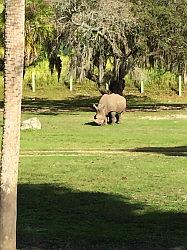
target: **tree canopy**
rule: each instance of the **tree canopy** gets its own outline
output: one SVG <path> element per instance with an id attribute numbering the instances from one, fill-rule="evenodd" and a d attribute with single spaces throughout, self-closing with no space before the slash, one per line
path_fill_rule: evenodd
<path id="1" fill-rule="evenodd" d="M 97 82 L 100 89 L 107 82 L 111 84 L 114 82 L 116 87 L 113 92 L 122 92 L 121 86 L 123 86 L 123 79 L 128 70 L 130 57 L 136 50 L 136 46 L 132 38 L 132 30 L 137 26 L 137 19 L 132 15 L 131 8 L 131 3 L 127 0 L 119 1 L 110 0 L 72 1 L 64 1 L 57 6 L 57 25 L 60 34 L 59 43 L 68 49 L 71 60 L 71 68 L 74 72 L 74 76 L 81 80 L 85 77 Z M 110 62 L 110 67 L 107 68 L 107 62 Z"/>
<path id="2" fill-rule="evenodd" d="M 141 40 L 141 56 L 139 59 L 139 63 L 142 65 L 152 67 L 156 67 L 171 71 L 176 72 L 182 73 L 187 54 L 187 25 L 186 21 L 187 9 L 187 2 L 183 0 L 177 0 L 179 1 L 171 0 L 151 0 L 147 1 L 145 0 L 139 0 L 134 5 L 134 11 L 139 20 Z"/>
<path id="3" fill-rule="evenodd" d="M 80 80 L 85 77 L 97 82 L 101 89 L 103 84 L 109 83 L 112 92 L 121 93 L 124 87 L 124 76 L 136 65 L 143 67 L 155 67 L 174 72 L 181 73 L 184 69 L 187 51 L 187 26 L 186 22 L 187 8 L 187 2 L 183 0 L 176 1 L 174 0 L 141 0 L 137 1 L 123 0 L 94 0 L 90 1 L 86 0 L 65 0 L 60 2 L 56 5 L 57 19 L 57 25 L 59 36 L 58 42 L 69 49 L 71 60 L 71 68 L 75 68 L 74 73 Z M 110 62 L 110 67 L 107 69 L 107 62 Z"/>
<path id="4" fill-rule="evenodd" d="M 85 77 L 96 82 L 101 92 L 105 87 L 107 82 L 111 91 L 117 93 L 122 93 L 124 86 L 124 78 L 126 74 L 136 66 L 143 68 L 156 68 L 181 74 L 184 72 L 187 59 L 187 25 L 186 21 L 187 11 L 187 0 L 78 0 L 27 0 L 26 11 L 26 37 L 25 60 L 26 66 L 39 59 L 44 57 L 49 59 L 51 72 L 53 70 L 58 54 L 64 53 L 68 54 L 70 61 L 70 66 L 69 71 L 73 78 L 82 81 Z"/>

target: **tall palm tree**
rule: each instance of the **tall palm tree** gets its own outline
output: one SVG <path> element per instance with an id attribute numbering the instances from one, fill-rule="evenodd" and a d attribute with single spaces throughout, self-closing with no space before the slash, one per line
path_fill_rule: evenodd
<path id="1" fill-rule="evenodd" d="M 5 0 L 5 64 L 4 85 L 5 89 L 4 100 L 4 123 L 3 134 L 2 149 L 0 169 L 1 176 L 0 177 L 0 250 L 16 250 L 16 229 L 17 207 L 17 180 L 18 172 L 20 131 L 21 109 L 22 88 L 23 74 L 24 48 L 24 30 L 25 8 L 25 0 Z"/>

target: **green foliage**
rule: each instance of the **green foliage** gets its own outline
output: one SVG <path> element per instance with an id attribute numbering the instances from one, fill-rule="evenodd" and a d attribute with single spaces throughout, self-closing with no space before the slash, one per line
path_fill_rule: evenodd
<path id="1" fill-rule="evenodd" d="M 125 77 L 127 90 L 134 87 L 134 86 L 140 90 L 140 84 L 142 79 L 144 83 L 144 90 L 148 93 L 154 92 L 156 91 L 171 92 L 173 91 L 177 93 L 178 89 L 178 79 L 175 74 L 168 71 L 159 70 L 151 69 L 146 69 L 136 68 L 133 72 Z M 39 62 L 36 66 L 34 66 L 27 68 L 26 73 L 24 79 L 24 86 L 31 86 L 32 78 L 32 73 L 34 70 L 36 77 L 36 84 L 37 88 L 48 86 L 50 86 L 55 89 L 58 86 L 64 86 L 68 91 L 69 87 L 69 74 L 68 70 L 69 64 L 69 56 L 62 56 L 61 58 L 63 63 L 62 72 L 60 82 L 58 82 L 57 77 L 57 72 L 54 71 L 53 76 L 48 69 L 49 65 L 47 60 Z M 93 82 L 85 79 L 82 83 L 75 81 L 73 83 L 75 91 L 79 91 L 79 89 L 85 89 L 85 91 L 91 89 L 94 91 L 93 86 Z M 108 61 L 107 68 L 112 67 Z"/>
<path id="2" fill-rule="evenodd" d="M 154 68 L 145 74 L 149 79 L 146 87 L 164 89 L 176 89 L 175 78 L 171 73 L 180 74 L 184 73 L 184 66 L 187 55 L 187 27 L 186 23 L 187 9 L 187 2 L 183 0 L 176 1 L 172 0 L 163 1 L 159 0 L 119 1 L 110 0 L 96 1 L 84 1 L 80 0 L 64 1 L 55 1 L 54 5 L 50 1 L 36 0 L 26 0 L 26 33 L 25 66 L 34 65 L 36 61 L 40 61 L 64 53 L 70 61 L 65 66 L 66 73 L 61 80 L 66 83 L 71 73 L 76 83 L 76 77 L 81 82 L 85 82 L 85 76 L 92 81 L 97 82 L 99 87 L 113 81 L 118 84 L 124 77 L 134 66 L 147 69 Z M 38 79 L 39 84 L 44 85 L 56 85 L 56 77 L 51 77 L 46 66 L 42 70 L 40 65 L 37 74 L 39 74 Z M 0 25 L 0 57 L 3 58 L 3 30 L 4 24 L 3 20 L 4 14 L 2 1 L 0 10 L 1 14 Z M 127 75 L 127 86 L 131 81 Z M 26 82 L 30 82 L 30 75 L 28 81 L 26 78 Z"/>
<path id="3" fill-rule="evenodd" d="M 132 71 L 125 77 L 127 90 L 128 89 L 133 87 L 134 85 L 140 92 L 141 81 L 142 81 L 144 85 L 144 89 L 145 93 L 152 93 L 161 91 L 163 93 L 168 93 L 166 92 L 172 93 L 172 90 L 174 93 L 178 93 L 178 79 L 177 75 L 168 71 L 161 70 L 157 69 L 149 69 L 137 68 L 137 67 Z"/>
<path id="4" fill-rule="evenodd" d="M 39 63 L 35 66 L 29 67 L 26 71 L 26 73 L 24 79 L 24 84 L 30 86 L 31 88 L 32 80 L 32 74 L 35 74 L 36 86 L 40 88 L 41 87 L 47 86 L 50 85 L 54 86 L 54 87 L 58 85 L 57 76 L 57 75 L 55 72 L 52 76 L 49 70 L 49 68 L 48 61 L 40 61 L 42 62 L 37 62 Z"/>
<path id="5" fill-rule="evenodd" d="M 49 69 L 49 61 L 47 60 L 43 60 L 39 61 L 32 66 L 26 68 L 24 79 L 24 84 L 26 85 L 30 85 L 32 80 L 32 76 L 33 72 L 35 73 L 37 85 L 40 87 L 43 87 L 49 85 L 56 86 L 63 83 L 68 80 L 68 69 L 69 59 L 67 56 L 63 56 L 61 57 L 63 66 L 62 67 L 62 71 L 59 83 L 58 82 L 57 73 L 55 70 L 52 75 Z"/>
<path id="6" fill-rule="evenodd" d="M 177 79 L 175 74 L 169 72 L 165 72 L 161 70 L 157 70 L 151 69 L 149 70 L 145 70 L 144 75 L 145 73 L 146 77 L 144 84 L 145 88 L 145 91 L 149 91 L 150 92 L 154 90 L 170 91 L 177 91 L 178 87 L 178 84 Z"/>
<path id="7" fill-rule="evenodd" d="M 73 77 L 82 81 L 85 77 L 97 83 L 100 90 L 105 84 L 113 81 L 118 83 L 116 85 L 123 85 L 123 78 L 126 73 L 128 61 L 127 59 L 131 53 L 133 45 L 129 41 L 130 37 L 129 35 L 136 24 L 136 20 L 131 14 L 130 7 L 131 9 L 131 4 L 129 0 L 119 1 L 110 0 L 94 1 L 70 1 L 64 1 L 57 5 L 57 28 L 60 34 L 58 42 L 60 43 L 55 47 L 59 48 L 61 44 L 69 49 L 71 61 L 70 66 Z M 107 70 L 106 65 L 109 58 L 111 58 L 112 68 L 110 71 Z"/>
<path id="8" fill-rule="evenodd" d="M 58 83 L 58 78 L 56 70 L 51 76 L 51 72 L 49 70 L 49 62 L 46 60 L 38 62 L 35 66 L 31 66 L 26 68 L 26 70 L 24 78 L 23 95 L 29 97 L 44 97 L 43 95 L 45 92 L 45 98 L 51 98 L 51 99 L 55 98 L 56 93 L 58 93 L 59 98 L 63 98 L 69 95 L 72 95 L 80 93 L 83 94 L 93 95 L 98 92 L 96 85 L 92 82 L 88 80 L 85 80 L 85 81 L 81 83 L 74 81 L 73 84 L 73 89 L 72 93 L 70 92 L 69 87 L 69 74 L 68 70 L 69 64 L 69 57 L 67 56 L 61 56 L 61 57 L 63 64 L 61 75 L 59 82 Z M 35 79 L 35 85 L 36 91 L 34 94 L 32 91 L 32 79 L 34 73 Z M 0 80 L 0 81 L 3 87 L 3 78 L 1 75 Z M 4 88 L 0 87 L 0 94 L 3 89 Z"/>
<path id="9" fill-rule="evenodd" d="M 26 4 L 25 30 L 26 35 L 25 46 L 25 62 L 26 66 L 27 66 L 31 64 L 35 61 L 39 59 L 42 59 L 46 57 L 47 49 L 47 42 L 52 39 L 53 36 L 55 31 L 54 26 L 54 15 L 53 6 L 46 3 L 42 0 L 28 0 Z"/>
<path id="10" fill-rule="evenodd" d="M 186 23 L 187 7 L 187 2 L 183 0 L 177 1 L 169 0 L 165 1 L 143 0 L 141 1 L 134 1 L 134 12 L 138 19 L 140 27 L 139 27 L 137 36 L 139 39 L 139 48 L 142 52 L 140 58 L 137 58 L 141 66 L 145 67 L 149 66 L 180 73 L 181 74 L 184 70 L 184 64 L 186 56 L 187 48 L 187 27 Z"/>

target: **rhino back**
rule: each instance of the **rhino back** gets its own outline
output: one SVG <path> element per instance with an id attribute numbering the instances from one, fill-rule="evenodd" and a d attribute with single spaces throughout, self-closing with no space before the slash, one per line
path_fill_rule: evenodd
<path id="1" fill-rule="evenodd" d="M 126 107 L 126 99 L 122 96 L 117 94 L 111 93 L 113 94 L 104 94 L 101 98 L 99 102 L 99 106 L 100 105 L 105 107 L 106 113 L 107 114 L 112 111 L 118 112 L 120 113 L 125 111 Z"/>
<path id="2" fill-rule="evenodd" d="M 116 94 L 110 94 L 108 98 L 108 112 L 115 111 L 120 113 L 124 111 L 125 111 L 126 107 L 126 100 L 123 96 Z"/>
<path id="3" fill-rule="evenodd" d="M 104 96 L 103 94 L 99 101 L 99 104 L 102 105 L 107 105 L 109 101 L 109 95 L 108 94 L 104 94 Z"/>

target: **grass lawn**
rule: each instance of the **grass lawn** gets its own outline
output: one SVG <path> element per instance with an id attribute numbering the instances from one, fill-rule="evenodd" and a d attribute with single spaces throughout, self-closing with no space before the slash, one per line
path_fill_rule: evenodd
<path id="1" fill-rule="evenodd" d="M 120 125 L 96 126 L 93 122 L 94 113 L 90 105 L 99 99 L 81 96 L 64 100 L 50 99 L 24 99 L 22 120 L 34 116 L 39 118 L 42 124 L 42 129 L 37 131 L 28 130 L 21 132 L 21 152 L 19 174 L 18 197 L 18 249 L 89 249 L 160 250 L 183 250 L 187 248 L 187 106 L 183 100 L 182 104 L 176 102 L 157 102 L 144 97 L 133 97 L 129 95 L 128 99 L 129 107 Z"/>

